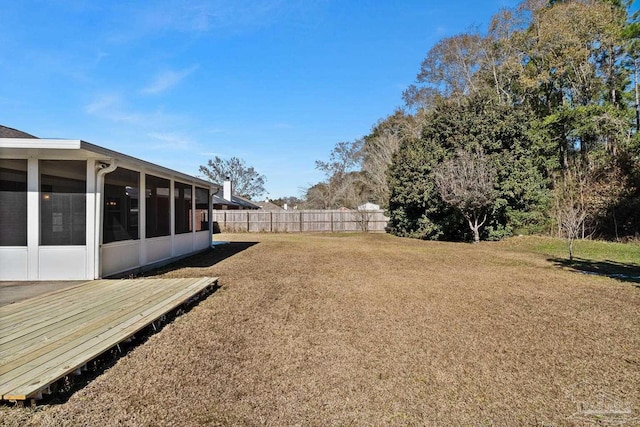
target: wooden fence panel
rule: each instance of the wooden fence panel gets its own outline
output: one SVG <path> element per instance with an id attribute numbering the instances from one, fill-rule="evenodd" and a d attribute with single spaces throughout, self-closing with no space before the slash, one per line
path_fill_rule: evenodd
<path id="1" fill-rule="evenodd" d="M 219 229 L 223 232 L 355 232 L 363 231 L 368 232 L 384 232 L 388 221 L 382 210 L 370 211 L 316 210 L 267 211 L 255 210 L 223 210 L 219 211 L 213 210 L 213 221 L 217 223 Z"/>
<path id="2" fill-rule="evenodd" d="M 246 212 L 248 216 L 248 228 L 249 232 L 271 232 L 271 213 L 267 211 L 251 210 L 252 211 L 247 210 Z"/>
<path id="3" fill-rule="evenodd" d="M 301 219 L 302 215 L 300 211 L 287 211 L 283 212 L 272 212 L 272 232 L 299 232 L 302 230 L 301 225 L 302 224 Z"/>

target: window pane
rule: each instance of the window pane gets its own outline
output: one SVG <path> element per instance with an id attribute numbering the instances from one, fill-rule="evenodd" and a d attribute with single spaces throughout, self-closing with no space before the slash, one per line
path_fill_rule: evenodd
<path id="1" fill-rule="evenodd" d="M 27 160 L 0 160 L 0 246 L 27 246 Z"/>
<path id="2" fill-rule="evenodd" d="M 175 234 L 187 233 L 192 231 L 192 221 L 191 217 L 192 211 L 192 189 L 190 185 L 185 184 L 178 182 L 174 182 L 174 197 L 175 201 L 174 205 L 175 213 Z"/>
<path id="3" fill-rule="evenodd" d="M 40 208 L 41 213 L 40 230 L 41 245 L 86 245 L 86 161 L 42 160 L 39 162 L 40 176 L 40 191 L 41 195 Z"/>
<path id="4" fill-rule="evenodd" d="M 209 189 L 200 188 L 196 187 L 196 225 L 196 231 L 201 231 L 209 229 Z"/>
<path id="5" fill-rule="evenodd" d="M 153 237 L 166 236 L 170 235 L 170 180 L 161 178 L 151 175 L 146 175 L 146 237 Z"/>
<path id="6" fill-rule="evenodd" d="M 139 227 L 138 223 L 139 219 L 139 172 L 137 172 L 122 168 L 119 168 L 114 171 L 105 175 L 104 192 L 103 241 L 105 243 L 117 241 L 139 239 Z"/>

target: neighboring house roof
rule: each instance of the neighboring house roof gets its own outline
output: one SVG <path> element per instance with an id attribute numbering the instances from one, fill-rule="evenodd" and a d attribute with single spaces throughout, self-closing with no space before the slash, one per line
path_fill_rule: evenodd
<path id="1" fill-rule="evenodd" d="M 231 200 L 227 200 L 222 196 L 223 189 L 221 188 L 213 197 L 213 204 L 232 206 L 236 206 L 243 209 L 261 209 L 258 205 L 245 198 L 235 195 L 231 195 Z"/>
<path id="2" fill-rule="evenodd" d="M 285 210 L 282 207 L 275 204 L 269 201 L 263 201 L 261 202 L 255 202 L 255 204 L 259 206 L 262 210 L 269 211 L 281 211 Z"/>
<path id="3" fill-rule="evenodd" d="M 0 138 L 31 138 L 36 139 L 38 138 L 34 136 L 22 131 L 12 128 L 1 125 L 0 126 Z"/>
<path id="4" fill-rule="evenodd" d="M 376 204 L 369 202 L 359 206 L 358 207 L 359 210 L 380 210 L 380 206 Z"/>
<path id="5" fill-rule="evenodd" d="M 217 205 L 236 206 L 236 204 L 231 201 L 229 201 L 220 196 L 216 194 L 216 195 L 213 196 L 212 200 L 212 204 Z"/>
<path id="6" fill-rule="evenodd" d="M 247 209 L 259 209 L 260 207 L 253 202 L 249 200 L 239 196 L 232 196 L 232 201 L 246 208 Z"/>

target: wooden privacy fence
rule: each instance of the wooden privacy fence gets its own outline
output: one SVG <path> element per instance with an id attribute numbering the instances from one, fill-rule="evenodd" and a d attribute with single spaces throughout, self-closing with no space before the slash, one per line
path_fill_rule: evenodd
<path id="1" fill-rule="evenodd" d="M 371 210 L 367 211 L 353 210 L 349 211 L 335 210 L 301 210 L 279 211 L 245 210 L 213 210 L 214 232 L 218 227 L 221 232 L 355 232 L 359 231 L 366 232 L 384 232 L 388 219 L 384 214 L 384 210 Z"/>

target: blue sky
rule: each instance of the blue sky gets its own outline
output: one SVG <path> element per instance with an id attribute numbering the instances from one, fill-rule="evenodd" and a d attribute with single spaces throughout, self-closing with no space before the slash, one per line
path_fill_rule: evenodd
<path id="1" fill-rule="evenodd" d="M 402 106 L 402 91 L 412 83 L 427 52 L 439 39 L 479 26 L 483 29 L 498 8 L 514 6 L 518 1 L 415 1 L 289 0 L 285 1 L 213 0 L 104 1 L 85 0 L 29 1 L 0 0 L 0 123 L 45 138 L 79 139 L 197 176 L 199 167 L 216 155 L 226 158 L 237 156 L 266 176 L 269 197 L 300 196 L 302 189 L 324 178 L 315 168 L 315 160 L 326 160 L 336 142 L 354 140 L 368 134 L 374 124 Z"/>

